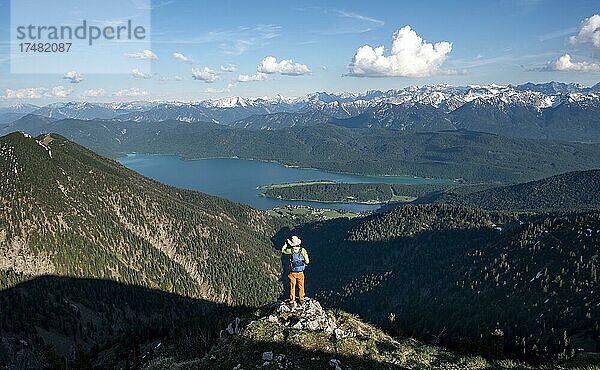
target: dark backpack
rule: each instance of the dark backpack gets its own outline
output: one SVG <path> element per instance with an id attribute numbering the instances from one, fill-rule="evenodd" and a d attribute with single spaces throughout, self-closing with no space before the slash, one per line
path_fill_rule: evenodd
<path id="1" fill-rule="evenodd" d="M 302 272 L 304 271 L 306 266 L 303 255 L 302 254 L 303 248 L 299 248 L 301 249 L 296 253 L 294 252 L 294 248 L 292 248 L 292 253 L 290 257 L 290 268 L 292 272 Z"/>

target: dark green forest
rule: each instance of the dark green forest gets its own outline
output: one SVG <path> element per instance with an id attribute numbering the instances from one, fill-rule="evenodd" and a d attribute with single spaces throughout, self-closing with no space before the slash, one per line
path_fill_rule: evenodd
<path id="1" fill-rule="evenodd" d="M 265 196 L 284 199 L 298 199 L 331 202 L 388 202 L 399 196 L 419 198 L 415 203 L 443 203 L 492 210 L 521 211 L 561 211 L 595 209 L 600 208 L 600 170 L 570 172 L 530 182 L 507 186 L 494 186 L 490 184 L 467 184 L 460 182 L 449 184 L 423 184 L 411 185 L 364 183 L 321 183 L 276 187 L 266 187 L 263 192 Z"/>
<path id="2" fill-rule="evenodd" d="M 332 307 L 340 307 L 387 328 L 395 333 L 434 341 L 454 348 L 473 349 L 490 354 L 495 335 L 501 335 L 501 344 L 492 355 L 507 355 L 528 358 L 568 357 L 580 350 L 596 351 L 600 349 L 598 278 L 600 247 L 600 214 L 596 212 L 557 214 L 501 213 L 441 204 L 399 207 L 395 210 L 361 219 L 341 219 L 301 226 L 293 231 L 302 237 L 313 261 L 307 273 L 308 291 Z"/>
<path id="3" fill-rule="evenodd" d="M 265 196 L 274 198 L 300 200 L 313 200 L 327 202 L 367 202 L 384 203 L 394 200 L 394 196 L 399 197 L 417 198 L 435 192 L 439 192 L 456 186 L 458 185 L 418 184 L 412 185 L 373 183 L 318 183 L 314 184 L 298 185 L 280 187 L 266 187 L 263 192 Z"/>
<path id="4" fill-rule="evenodd" d="M 448 203 L 458 205 L 495 210 L 548 210 L 575 210 L 600 209 L 600 170 L 591 170 L 589 171 L 579 171 L 562 174 L 536 181 L 504 187 L 495 187 L 479 191 L 465 192 L 460 188 L 450 189 L 443 193 L 432 196 L 428 201 Z"/>
<path id="5" fill-rule="evenodd" d="M 220 330 L 226 327 L 228 320 L 247 310 L 241 308 L 233 309 L 229 306 L 149 289 L 105 280 L 45 276 L 32 279 L 0 292 L 0 333 L 4 342 L 0 349 L 0 364 L 17 364 L 22 369 L 81 369 L 138 368 L 148 363 L 156 352 L 176 357 L 204 355 L 218 339 Z"/>

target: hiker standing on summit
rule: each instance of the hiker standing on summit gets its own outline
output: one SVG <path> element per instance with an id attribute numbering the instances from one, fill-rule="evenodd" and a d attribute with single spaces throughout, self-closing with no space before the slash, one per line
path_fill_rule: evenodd
<path id="1" fill-rule="evenodd" d="M 300 303 L 302 303 L 305 297 L 304 282 L 304 271 L 309 262 L 309 258 L 306 249 L 301 246 L 301 240 L 299 237 L 294 235 L 289 239 L 287 239 L 282 248 L 282 253 L 285 254 L 290 255 L 290 272 L 288 276 L 290 280 L 290 302 L 291 304 L 295 303 L 296 293 L 296 285 L 298 286 Z"/>

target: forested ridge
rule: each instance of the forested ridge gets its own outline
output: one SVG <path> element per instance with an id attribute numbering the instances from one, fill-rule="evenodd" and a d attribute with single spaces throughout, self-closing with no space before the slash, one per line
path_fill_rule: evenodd
<path id="1" fill-rule="evenodd" d="M 453 347 L 475 349 L 484 352 L 528 358 L 562 356 L 568 357 L 579 350 L 598 351 L 600 345 L 598 279 L 600 236 L 600 213 L 593 211 L 577 213 L 549 214 L 493 212 L 477 209 L 438 204 L 400 207 L 388 212 L 360 219 L 340 220 L 305 225 L 295 230 L 302 237 L 312 254 L 313 263 L 307 273 L 310 291 L 329 305 L 349 310 L 401 334 L 440 342 Z"/>
<path id="2" fill-rule="evenodd" d="M 18 122 L 18 129 L 34 134 L 56 132 L 101 154 L 115 157 L 133 152 L 164 154 L 177 154 L 187 158 L 232 157 L 273 160 L 289 165 L 317 168 L 341 172 L 376 175 L 408 175 L 446 179 L 461 178 L 469 182 L 483 182 L 516 183 L 538 179 L 572 170 L 594 169 L 600 161 L 600 144 L 588 144 L 512 138 L 491 134 L 467 131 L 435 132 L 406 132 L 387 129 L 352 129 L 330 125 L 292 128 L 275 131 L 236 129 L 204 122 L 190 123 L 171 121 L 152 123 L 69 119 L 49 122 L 44 117 L 28 116 Z"/>
<path id="3" fill-rule="evenodd" d="M 418 184 L 412 185 L 369 183 L 321 183 L 268 187 L 264 188 L 264 195 L 275 198 L 313 200 L 329 202 L 372 202 L 407 201 L 417 197 L 416 203 L 442 203 L 493 210 L 518 211 L 561 211 L 595 209 L 600 208 L 600 170 L 594 170 L 569 172 L 530 182 L 506 186 L 496 186 L 484 183 L 474 184 L 459 182 L 444 184 Z"/>
<path id="4" fill-rule="evenodd" d="M 33 138 L 18 132 L 0 138 L 0 338 L 0 364 L 10 364 L 24 368 L 90 368 L 93 362 L 95 368 L 139 368 L 144 362 L 141 351 L 151 352 L 158 343 L 174 346 L 173 353 L 189 350 L 199 356 L 210 347 L 232 307 L 258 306 L 277 298 L 281 291 L 279 260 L 268 239 L 278 223 L 265 213 L 219 198 L 196 192 L 173 188 L 143 177 L 111 160 L 104 158 L 55 134 Z"/>
<path id="5" fill-rule="evenodd" d="M 491 188 L 473 192 L 457 192 L 450 188 L 446 192 L 433 197 L 433 201 L 494 210 L 571 210 L 600 209 L 600 170 L 570 172 L 535 181 L 509 186 Z"/>
<path id="6" fill-rule="evenodd" d="M 439 192 L 457 186 L 450 184 L 420 184 L 410 185 L 375 183 L 317 183 L 315 184 L 304 184 L 279 187 L 268 187 L 262 192 L 265 196 L 274 198 L 298 200 L 312 200 L 326 202 L 364 202 L 383 203 L 395 200 L 401 197 L 405 200 L 410 200 L 435 192 Z"/>
<path id="7" fill-rule="evenodd" d="M 25 277 L 47 274 L 108 279 L 221 303 L 252 305 L 261 304 L 277 296 L 280 290 L 278 260 L 269 243 L 268 234 L 274 227 L 268 215 L 245 206 L 200 193 L 173 188 L 143 177 L 111 160 L 100 157 L 88 150 L 57 135 L 45 135 L 36 139 L 16 133 L 1 138 L 0 185 L 1 212 L 0 217 L 0 267 L 4 270 L 12 270 L 17 276 L 8 281 L 3 276 L 0 285 L 3 289 Z"/>

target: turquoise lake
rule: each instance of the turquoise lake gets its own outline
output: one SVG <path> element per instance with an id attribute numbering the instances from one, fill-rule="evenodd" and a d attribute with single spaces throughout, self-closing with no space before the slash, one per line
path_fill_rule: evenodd
<path id="1" fill-rule="evenodd" d="M 175 155 L 155 155 L 134 153 L 118 159 L 121 164 L 143 175 L 173 186 L 199 191 L 226 198 L 233 201 L 247 204 L 258 209 L 268 209 L 289 205 L 303 205 L 324 208 L 340 209 L 354 212 L 371 211 L 381 207 L 377 205 L 309 202 L 301 201 L 290 201 L 268 198 L 260 196 L 261 192 L 258 187 L 270 184 L 317 180 L 329 180 L 338 182 L 355 183 L 423 184 L 440 183 L 448 183 L 450 180 L 440 180 L 419 178 L 404 176 L 365 176 L 330 172 L 321 170 L 291 167 L 272 162 L 253 160 L 216 158 L 217 159 L 185 160 Z"/>

